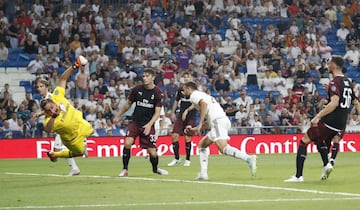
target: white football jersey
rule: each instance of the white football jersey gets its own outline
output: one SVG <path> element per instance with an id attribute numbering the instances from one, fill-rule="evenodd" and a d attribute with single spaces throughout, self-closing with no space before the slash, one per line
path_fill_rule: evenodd
<path id="1" fill-rule="evenodd" d="M 196 90 L 190 95 L 190 100 L 194 105 L 197 110 L 201 109 L 200 108 L 199 104 L 200 100 L 202 100 L 207 104 L 206 117 L 209 121 L 212 121 L 216 119 L 221 118 L 227 117 L 226 114 L 221 106 L 216 100 L 216 99 L 209 95 L 203 92 Z"/>

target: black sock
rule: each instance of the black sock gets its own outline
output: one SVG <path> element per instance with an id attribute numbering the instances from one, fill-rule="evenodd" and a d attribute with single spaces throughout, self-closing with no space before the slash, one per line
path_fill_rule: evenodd
<path id="1" fill-rule="evenodd" d="M 186 142 L 186 148 L 185 146 L 186 152 L 186 160 L 189 160 L 190 162 L 190 158 L 191 146 L 191 142 Z"/>
<path id="2" fill-rule="evenodd" d="M 128 170 L 128 166 L 131 155 L 130 153 L 130 149 L 128 149 L 124 147 L 123 150 L 123 169 L 124 169 Z"/>
<path id="3" fill-rule="evenodd" d="M 332 150 L 331 158 L 334 159 L 335 159 L 338 153 L 339 149 L 339 143 L 333 143 Z"/>
<path id="4" fill-rule="evenodd" d="M 304 164 L 304 162 L 306 158 L 307 153 L 306 148 L 307 150 L 307 144 L 306 144 L 301 140 L 298 148 L 296 160 L 296 176 L 298 179 L 301 175 L 302 176 Z"/>
<path id="5" fill-rule="evenodd" d="M 321 156 L 323 162 L 323 166 L 326 166 L 328 162 L 328 152 L 329 150 L 327 146 L 324 142 L 318 142 L 317 144 L 317 148 Z"/>
<path id="6" fill-rule="evenodd" d="M 173 144 L 173 148 L 176 161 L 177 160 L 179 160 L 179 142 L 178 141 L 176 142 L 171 143 Z"/>
<path id="7" fill-rule="evenodd" d="M 156 157 L 149 156 L 151 157 L 149 158 L 152 165 L 152 169 L 154 173 L 157 173 L 158 166 L 158 162 L 159 160 L 157 154 Z"/>

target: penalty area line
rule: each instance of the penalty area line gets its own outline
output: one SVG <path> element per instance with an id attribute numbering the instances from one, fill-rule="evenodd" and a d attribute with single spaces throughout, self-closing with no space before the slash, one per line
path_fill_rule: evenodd
<path id="1" fill-rule="evenodd" d="M 28 206 L 6 207 L 0 207 L 0 210 L 28 209 L 63 209 L 88 208 L 92 208 L 96 207 L 96 208 L 119 207 L 134 207 L 145 206 L 143 207 L 150 206 L 173 206 L 200 205 L 223 204 L 247 203 L 264 203 L 268 202 L 272 203 L 277 202 L 301 202 L 324 201 L 335 201 L 356 200 L 360 200 L 360 198 L 356 197 L 348 198 L 310 198 L 306 199 L 306 198 L 301 199 L 301 198 L 277 199 L 261 199 L 245 200 L 247 199 L 241 200 L 234 200 L 212 201 L 214 200 L 207 201 L 171 202 L 144 203 L 135 203 L 113 204 L 88 204 L 68 205 L 64 205 L 42 206 Z"/>
<path id="2" fill-rule="evenodd" d="M 360 197 L 360 194 L 343 192 L 332 192 L 316 190 L 302 189 L 297 188 L 281 187 L 276 187 L 259 185 L 249 184 L 232 183 L 222 182 L 203 181 L 193 180 L 187 180 L 171 179 L 155 178 L 133 177 L 121 177 L 109 176 L 87 175 L 80 175 L 76 177 L 107 179 L 128 179 L 132 180 L 153 181 L 167 182 L 186 183 L 191 183 L 211 185 L 218 185 L 234 187 L 243 187 L 259 189 L 284 191 L 299 192 L 318 194 L 327 195 L 348 196 L 355 197 Z M 49 174 L 25 173 L 20 173 L 4 172 L 4 174 L 22 176 L 37 176 L 60 177 L 69 177 L 65 175 Z"/>

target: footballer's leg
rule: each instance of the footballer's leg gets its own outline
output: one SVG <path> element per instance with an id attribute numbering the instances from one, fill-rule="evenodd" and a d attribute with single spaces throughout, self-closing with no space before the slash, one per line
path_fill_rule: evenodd
<path id="1" fill-rule="evenodd" d="M 169 164 L 168 162 L 168 166 L 173 166 L 180 163 L 179 150 L 179 144 L 178 140 L 179 138 L 179 134 L 174 132 L 174 134 L 173 132 L 171 136 L 172 138 L 172 146 L 174 154 L 174 158 Z"/>
<path id="2" fill-rule="evenodd" d="M 186 158 L 184 164 L 184 166 L 190 166 L 191 162 L 190 160 L 191 146 L 192 148 L 191 137 L 189 136 L 185 136 L 185 144 Z"/>
<path id="3" fill-rule="evenodd" d="M 80 170 L 76 163 L 74 158 L 66 158 L 66 160 L 68 164 L 71 168 L 71 170 L 68 174 L 69 176 L 73 176 L 78 175 L 80 174 Z M 63 150 L 67 149 L 65 145 L 62 144 L 61 139 L 60 141 L 62 145 L 61 151 L 62 150 Z M 58 134 L 56 138 L 58 137 L 60 140 L 60 136 Z"/>
<path id="4" fill-rule="evenodd" d="M 196 179 L 201 180 L 207 180 L 208 178 L 208 157 L 209 155 L 208 148 L 213 142 L 206 136 L 204 136 L 200 141 L 198 146 L 199 154 L 200 167 L 200 171 L 197 176 Z"/>

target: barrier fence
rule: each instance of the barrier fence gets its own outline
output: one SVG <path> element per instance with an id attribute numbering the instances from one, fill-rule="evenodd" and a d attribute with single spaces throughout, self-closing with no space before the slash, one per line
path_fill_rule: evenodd
<path id="1" fill-rule="evenodd" d="M 270 135 L 232 135 L 228 143 L 237 148 L 250 154 L 283 154 L 296 153 L 299 141 L 303 136 L 303 134 L 284 134 Z M 53 138 L 34 138 L 32 139 L 0 140 L 0 159 L 25 158 L 35 158 L 39 159 L 47 157 L 45 153 L 53 148 L 54 140 Z M 125 137 L 92 137 L 87 140 L 87 151 L 88 157 L 96 157 L 100 158 L 105 157 L 121 157 L 124 144 Z M 359 133 L 348 133 L 340 142 L 340 152 L 356 152 L 360 151 Z M 158 149 L 159 156 L 173 155 L 171 136 L 160 136 L 157 141 Z M 147 155 L 146 151 L 140 148 L 136 139 L 136 143 L 132 148 L 132 156 L 145 156 Z M 197 147 L 201 136 L 192 136 L 192 146 L 191 155 L 197 155 Z M 185 155 L 184 137 L 180 137 L 179 141 L 180 147 L 180 155 Z M 316 145 L 310 144 L 307 149 L 309 153 L 317 152 Z M 209 149 L 210 154 L 219 154 L 215 145 L 211 145 Z"/>

